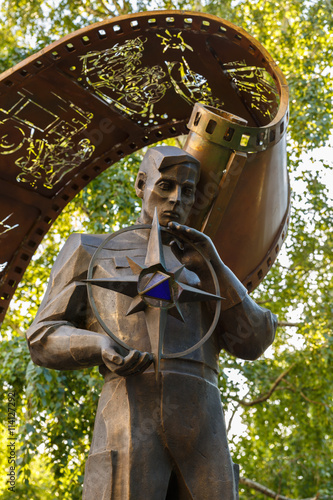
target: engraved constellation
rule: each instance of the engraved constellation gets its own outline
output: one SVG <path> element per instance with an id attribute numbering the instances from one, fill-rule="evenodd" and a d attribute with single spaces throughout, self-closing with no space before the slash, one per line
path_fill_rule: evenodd
<path id="1" fill-rule="evenodd" d="M 176 92 L 187 102 L 192 105 L 193 105 L 197 102 L 207 105 L 213 106 L 221 109 L 224 103 L 218 98 L 214 97 L 211 89 L 206 78 L 202 75 L 193 71 L 185 57 L 181 56 L 181 61 L 165 61 L 171 82 Z M 163 53 L 169 50 L 178 50 L 182 52 L 189 50 L 193 53 L 193 48 L 186 43 L 181 33 L 173 34 L 166 30 L 166 36 L 156 35 L 162 39 L 161 45 L 164 46 Z"/>
<path id="2" fill-rule="evenodd" d="M 37 103 L 29 96 L 18 91 L 19 100 L 8 110 L 0 109 L 9 117 L 0 121 L 0 155 L 9 155 L 19 152 L 20 156 L 13 162 L 21 171 L 16 178 L 18 182 L 26 183 L 35 188 L 37 181 L 41 181 L 44 187 L 51 189 L 69 172 L 92 156 L 94 147 L 86 137 L 77 143 L 76 136 L 86 128 L 93 118 L 93 114 L 85 111 L 73 103 L 65 100 L 56 94 L 52 93 L 58 100 L 59 109 L 69 112 L 71 118 L 67 121 L 62 119 L 55 113 Z"/>
<path id="3" fill-rule="evenodd" d="M 117 108 L 129 115 L 137 114 L 153 117 L 154 104 L 162 99 L 170 85 L 165 79 L 166 75 L 161 66 L 157 65 L 150 67 L 140 65 L 145 45 L 147 39 L 138 38 L 126 41 L 123 45 L 117 44 L 112 48 L 97 52 L 89 52 L 80 58 L 83 62 L 83 68 L 82 73 L 87 81 L 93 88 L 96 94 L 109 104 L 113 104 Z"/>
<path id="4" fill-rule="evenodd" d="M 155 120 L 159 115 L 155 113 L 154 108 L 155 104 L 163 99 L 168 89 L 172 89 L 192 106 L 195 102 L 199 102 L 221 108 L 223 102 L 213 96 L 211 89 L 205 77 L 191 70 L 183 54 L 180 61 L 165 61 L 167 72 L 161 65 L 147 66 L 141 65 L 147 38 L 138 37 L 132 40 L 128 40 L 123 44 L 118 43 L 111 48 L 101 51 L 92 51 L 81 57 L 82 65 L 82 73 L 79 81 L 85 81 L 93 88 L 95 93 L 104 101 L 132 117 L 137 114 L 147 119 L 143 125 L 158 124 Z M 178 51 L 182 53 L 186 51 L 193 52 L 193 48 L 185 42 L 181 32 L 173 34 L 167 29 L 163 35 L 156 34 L 164 53 Z M 168 115 L 162 115 L 162 119 Z"/>
<path id="5" fill-rule="evenodd" d="M 273 80 L 270 74 L 263 68 L 252 66 L 247 66 L 246 61 L 233 61 L 224 65 L 232 67 L 227 70 L 228 75 L 240 93 L 245 93 L 250 97 L 251 101 L 250 105 L 252 109 L 259 111 L 262 115 L 272 119 L 276 113 L 276 106 L 279 96 Z"/>
<path id="6" fill-rule="evenodd" d="M 169 30 L 166 30 L 165 33 L 168 36 L 165 36 L 157 34 L 157 38 L 158 37 L 162 39 L 161 45 L 164 46 L 163 53 L 167 51 L 169 49 L 173 49 L 180 50 L 184 52 L 187 49 L 193 52 L 193 48 L 189 45 L 185 43 L 184 39 L 181 32 L 171 34 Z"/>
<path id="7" fill-rule="evenodd" d="M 11 213 L 1 221 L 0 222 L 0 235 L 7 233 L 12 230 L 19 226 L 19 224 L 11 225 L 5 223 L 9 220 L 8 219 L 14 214 L 12 213 Z"/>
<path id="8" fill-rule="evenodd" d="M 5 269 L 8 263 L 8 260 L 7 262 L 1 263 L 0 266 L 0 274 Z"/>
<path id="9" fill-rule="evenodd" d="M 187 102 L 193 106 L 196 102 L 222 109 L 224 103 L 218 98 L 214 96 L 210 87 L 205 77 L 191 70 L 185 58 L 183 56 L 182 61 L 166 62 L 168 69 L 170 78 L 176 92 Z"/>

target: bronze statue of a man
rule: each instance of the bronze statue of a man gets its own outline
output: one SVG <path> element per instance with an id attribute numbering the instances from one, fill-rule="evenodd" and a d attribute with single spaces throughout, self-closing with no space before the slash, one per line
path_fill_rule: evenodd
<path id="1" fill-rule="evenodd" d="M 203 256 L 210 261 L 219 283 L 222 309 L 216 328 L 210 338 L 194 352 L 180 358 L 160 360 L 159 377 L 155 376 L 145 313 L 142 309 L 128 316 L 128 311 L 133 299 L 115 291 L 94 287 L 94 295 L 101 317 L 106 318 L 116 336 L 134 348 L 129 353 L 110 338 L 97 320 L 87 297 L 87 271 L 93 254 L 108 235 L 73 234 L 63 248 L 53 268 L 47 292 L 35 320 L 27 334 L 32 360 L 39 365 L 59 370 L 75 369 L 98 365 L 105 381 L 98 406 L 92 443 L 86 466 L 83 500 L 236 500 L 238 496 L 233 464 L 229 453 L 224 419 L 217 382 L 219 352 L 223 349 L 240 358 L 252 360 L 260 356 L 274 339 L 276 319 L 273 314 L 255 304 L 237 278 L 222 262 L 211 240 L 199 231 L 184 226 L 194 202 L 200 166 L 196 159 L 179 148 L 165 146 L 152 148 L 146 154 L 136 180 L 136 193 L 143 200 L 139 224 L 152 224 L 155 208 L 162 228 L 164 260 L 168 269 L 178 269 L 183 265 L 181 280 L 190 286 L 214 292 Z M 172 353 L 186 350 L 201 339 L 211 324 L 215 307 L 211 301 L 181 303 L 181 318 L 169 311 L 166 321 L 163 352 Z M 129 258 L 144 266 L 150 230 L 134 227 L 133 231 L 123 233 L 106 243 L 94 271 L 96 277 L 120 278 L 131 273 Z M 188 243 L 179 244 L 179 240 L 185 237 Z"/>

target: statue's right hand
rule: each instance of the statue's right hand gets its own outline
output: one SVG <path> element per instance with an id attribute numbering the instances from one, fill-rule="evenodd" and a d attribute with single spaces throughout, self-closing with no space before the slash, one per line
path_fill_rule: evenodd
<path id="1" fill-rule="evenodd" d="M 125 377 L 130 375 L 142 373 L 152 363 L 153 359 L 151 354 L 146 352 L 141 352 L 137 350 L 131 350 L 128 355 L 124 357 L 117 353 L 114 348 L 110 347 L 102 349 L 102 357 L 103 361 L 107 367 L 111 371 L 121 376 Z"/>

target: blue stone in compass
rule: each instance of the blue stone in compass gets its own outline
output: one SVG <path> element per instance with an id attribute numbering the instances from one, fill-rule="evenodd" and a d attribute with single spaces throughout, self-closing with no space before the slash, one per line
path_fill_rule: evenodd
<path id="1" fill-rule="evenodd" d="M 169 280 L 169 276 L 157 271 L 152 277 L 145 288 L 142 292 L 146 296 L 162 300 L 171 301 L 171 294 Z"/>

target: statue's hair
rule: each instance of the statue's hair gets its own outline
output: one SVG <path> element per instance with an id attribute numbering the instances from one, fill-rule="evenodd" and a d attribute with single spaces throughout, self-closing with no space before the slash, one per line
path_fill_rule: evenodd
<path id="1" fill-rule="evenodd" d="M 199 178 L 200 172 L 200 162 L 196 158 L 180 148 L 172 146 L 157 146 L 149 149 L 145 155 L 140 166 L 139 171 L 146 173 L 148 172 L 152 165 L 159 171 L 170 166 L 182 163 L 187 163 L 193 165 L 197 169 Z"/>

